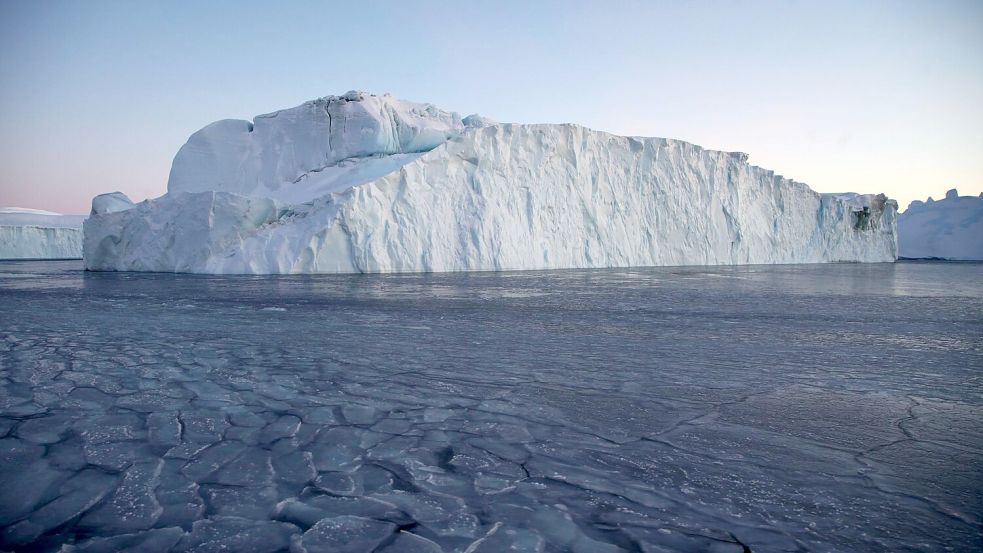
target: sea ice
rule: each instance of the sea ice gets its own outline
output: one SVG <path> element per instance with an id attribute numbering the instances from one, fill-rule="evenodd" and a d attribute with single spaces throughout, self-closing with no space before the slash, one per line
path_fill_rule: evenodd
<path id="1" fill-rule="evenodd" d="M 79 526 L 106 534 L 127 533 L 150 529 L 156 522 L 163 510 L 153 493 L 159 484 L 159 476 L 164 462 L 161 458 L 156 460 L 136 462 L 126 469 L 122 481 L 108 500 L 97 508 L 87 513 L 80 521 Z"/>
<path id="2" fill-rule="evenodd" d="M 971 551 L 979 540 L 983 445 L 979 395 L 972 385 L 982 362 L 977 314 L 983 308 L 980 264 L 923 263 L 671 268 L 540 272 L 266 278 L 83 273 L 76 262 L 0 263 L 0 538 L 3 551 L 301 551 L 350 543 L 385 552 L 724 551 Z M 258 308 L 272 303 L 289 308 L 289 318 L 273 320 Z"/>
<path id="3" fill-rule="evenodd" d="M 104 472 L 98 469 L 85 469 L 64 482 L 55 492 L 53 499 L 36 510 L 27 517 L 4 528 L 0 537 L 4 544 L 23 547 L 39 539 L 44 534 L 79 518 L 114 490 L 119 481 L 118 477 Z"/>
<path id="4" fill-rule="evenodd" d="M 191 532 L 184 535 L 173 551 L 178 552 L 189 552 L 216 553 L 234 551 L 248 551 L 252 553 L 274 553 L 284 551 L 290 546 L 292 536 L 297 535 L 298 529 L 292 524 L 275 521 L 255 520 L 224 516 L 217 516 L 195 522 Z"/>
<path id="5" fill-rule="evenodd" d="M 312 526 L 301 538 L 299 550 L 304 553 L 372 553 L 382 542 L 393 534 L 397 528 L 394 524 L 373 519 L 347 515 L 322 519 Z"/>
<path id="6" fill-rule="evenodd" d="M 184 536 L 184 531 L 177 527 L 166 527 L 127 534 L 120 534 L 109 537 L 95 537 L 81 541 L 71 549 L 72 553 L 166 553 L 171 552 L 180 539 Z"/>

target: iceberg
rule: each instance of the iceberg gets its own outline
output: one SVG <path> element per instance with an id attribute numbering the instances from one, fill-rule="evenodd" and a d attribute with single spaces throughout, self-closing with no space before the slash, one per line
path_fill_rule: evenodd
<path id="1" fill-rule="evenodd" d="M 898 217 L 898 231 L 899 255 L 904 258 L 930 258 L 956 260 L 983 260 L 983 193 L 979 196 L 959 196 L 957 189 L 950 189 L 944 199 L 936 201 L 930 197 L 924 202 L 916 200 Z"/>
<path id="2" fill-rule="evenodd" d="M 185 272 L 222 274 L 427 272 L 681 265 L 848 262 L 892 262 L 897 257 L 896 202 L 878 194 L 818 194 L 805 185 L 747 163 L 748 154 L 708 150 L 680 140 L 619 136 L 570 124 L 501 124 L 475 114 L 464 118 L 432 106 L 354 91 L 341 96 L 330 96 L 247 121 L 221 120 L 195 133 L 174 157 L 166 195 L 134 205 L 124 198 L 98 196 L 85 223 L 84 264 L 90 270 Z"/>
<path id="3" fill-rule="evenodd" d="M 42 210 L 26 208 L 9 207 L 0 209 L 0 259 L 82 259 L 82 245 L 83 241 L 82 226 L 84 216 L 63 214 Z"/>

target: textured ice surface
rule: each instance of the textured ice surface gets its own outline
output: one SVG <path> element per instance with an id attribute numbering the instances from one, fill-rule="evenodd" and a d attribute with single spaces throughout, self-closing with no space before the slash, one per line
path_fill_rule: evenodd
<path id="1" fill-rule="evenodd" d="M 819 195 L 802 184 L 747 163 L 747 154 L 707 150 L 679 140 L 617 136 L 572 125 L 500 125 L 478 116 L 463 118 L 428 105 L 351 92 L 343 97 L 329 97 L 247 121 L 219 121 L 194 134 L 176 156 L 166 195 L 119 212 L 94 213 L 85 226 L 85 266 L 93 270 L 266 274 L 273 273 L 370 273 L 763 263 L 803 263 L 896 260 L 896 203 L 878 194 Z"/>
<path id="2" fill-rule="evenodd" d="M 0 259 L 76 259 L 82 257 L 82 223 L 85 216 L 65 215 L 48 211 L 24 208 L 0 208 Z"/>
<path id="3" fill-rule="evenodd" d="M 90 215 L 103 215 L 129 209 L 134 206 L 133 202 L 122 192 L 113 192 L 111 193 L 105 193 L 95 197 L 92 202 L 92 206 Z"/>
<path id="4" fill-rule="evenodd" d="M 983 260 L 983 193 L 979 196 L 959 196 L 956 188 L 948 191 L 945 198 L 937 201 L 930 198 L 925 202 L 915 200 L 898 219 L 898 235 L 899 255 L 908 258 L 938 258 L 956 260 Z"/>
<path id="5" fill-rule="evenodd" d="M 252 122 L 241 120 L 223 120 L 209 125 L 192 135 L 175 157 L 168 182 L 168 193 L 220 191 L 297 203 L 317 198 L 331 192 L 375 179 L 415 159 L 417 154 L 431 150 L 464 130 L 465 123 L 458 114 L 441 110 L 432 105 L 405 101 L 386 95 L 378 96 L 352 90 L 344 95 L 321 98 L 296 107 L 258 116 Z M 473 116 L 468 122 L 476 127 L 488 123 L 482 118 Z"/>
<path id="6" fill-rule="evenodd" d="M 16 262 L 0 266 L 0 550 L 20 551 L 180 551 L 583 552 L 968 551 L 980 548 L 983 517 L 983 393 L 983 264 L 916 263 L 368 276 L 218 277 L 186 275 L 82 273 L 78 262 Z"/>

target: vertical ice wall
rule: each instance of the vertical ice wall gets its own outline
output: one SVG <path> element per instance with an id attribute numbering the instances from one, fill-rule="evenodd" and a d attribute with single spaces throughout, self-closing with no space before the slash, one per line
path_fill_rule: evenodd
<path id="1" fill-rule="evenodd" d="M 23 208 L 0 208 L 0 259 L 77 259 L 82 257 L 82 224 L 83 216 L 64 215 L 47 211 Z"/>
<path id="2" fill-rule="evenodd" d="M 86 266 L 98 270 L 143 270 L 224 273 L 385 272 L 456 271 L 664 265 L 892 261 L 896 258 L 896 204 L 881 195 L 820 195 L 803 185 L 747 163 L 745 154 L 710 151 L 688 143 L 669 139 L 621 137 L 572 125 L 504 125 L 470 128 L 383 176 L 301 203 L 219 191 L 170 194 L 127 210 L 92 217 L 86 224 Z"/>
<path id="3" fill-rule="evenodd" d="M 345 249 L 321 252 L 338 258 L 351 251 L 353 268 L 359 271 L 441 271 L 710 264 L 805 263 L 837 261 L 894 261 L 896 204 L 882 196 L 864 195 L 841 196 L 819 195 L 804 185 L 747 164 L 745 155 L 711 151 L 677 140 L 621 137 L 572 125 L 497 125 L 467 133 L 378 181 L 351 189 L 339 202 L 338 225 L 349 239 Z M 868 225 L 858 225 L 865 206 L 868 210 Z"/>

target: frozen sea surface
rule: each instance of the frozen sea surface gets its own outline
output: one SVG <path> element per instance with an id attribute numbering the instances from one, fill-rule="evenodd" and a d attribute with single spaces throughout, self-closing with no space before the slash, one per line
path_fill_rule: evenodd
<path id="1" fill-rule="evenodd" d="M 983 550 L 983 265 L 918 263 L 377 276 L 228 277 L 83 273 L 78 262 L 0 262 L 0 551 L 165 551 L 596 552 L 962 551 Z"/>

